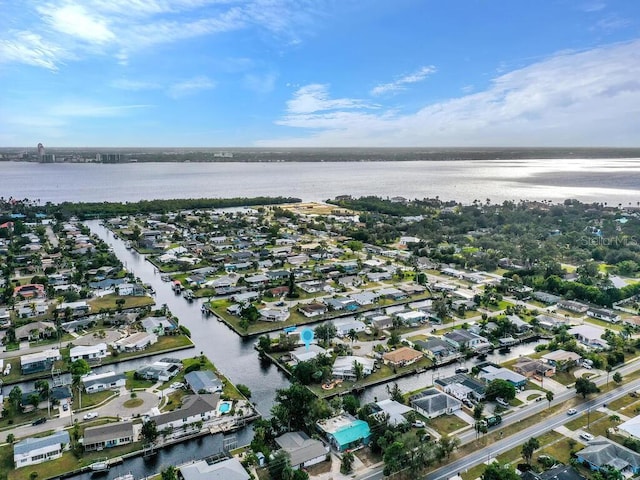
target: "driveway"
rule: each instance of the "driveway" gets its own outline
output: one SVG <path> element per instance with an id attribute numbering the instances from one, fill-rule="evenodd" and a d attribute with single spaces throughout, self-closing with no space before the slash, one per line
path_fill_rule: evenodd
<path id="1" fill-rule="evenodd" d="M 117 397 L 103 406 L 90 410 L 98 412 L 100 416 L 120 417 L 122 419 L 129 418 L 149 412 L 152 408 L 156 407 L 160 404 L 161 396 L 156 393 L 151 393 L 147 391 L 136 391 L 136 400 L 142 400 L 142 403 L 138 402 L 128 402 L 132 400 L 131 393 L 124 391 L 127 393 L 122 393 Z M 140 403 L 139 405 L 133 406 L 126 406 L 127 402 L 135 404 Z"/>

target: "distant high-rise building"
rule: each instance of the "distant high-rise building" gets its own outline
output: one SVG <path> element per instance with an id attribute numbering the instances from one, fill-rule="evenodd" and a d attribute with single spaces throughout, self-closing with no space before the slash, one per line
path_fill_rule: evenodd
<path id="1" fill-rule="evenodd" d="M 45 156 L 45 149 L 42 143 L 38 143 L 37 148 L 39 158 L 40 156 L 41 158 L 44 154 Z"/>
<path id="2" fill-rule="evenodd" d="M 123 160 L 121 160 L 121 155 L 119 154 L 97 154 L 96 157 L 96 161 L 100 161 L 103 163 L 119 163 Z"/>
<path id="3" fill-rule="evenodd" d="M 56 160 L 55 154 L 42 154 L 40 157 L 40 162 L 45 163 L 54 163 Z"/>

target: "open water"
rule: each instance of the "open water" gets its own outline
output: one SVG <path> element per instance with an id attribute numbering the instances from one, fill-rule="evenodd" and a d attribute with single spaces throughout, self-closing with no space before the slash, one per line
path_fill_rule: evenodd
<path id="1" fill-rule="evenodd" d="M 606 202 L 610 205 L 636 205 L 640 200 L 640 158 L 624 159 L 456 160 L 452 161 L 310 162 L 228 163 L 45 164 L 18 162 L 0 162 L 0 196 L 34 199 L 56 203 L 67 201 L 137 201 L 143 199 L 195 198 L 216 197 L 290 196 L 309 201 L 325 200 L 340 195 L 402 196 L 406 198 L 435 198 L 470 203 L 475 200 L 496 202 L 526 200 L 547 200 L 559 202 L 571 197 L 586 202 Z"/>

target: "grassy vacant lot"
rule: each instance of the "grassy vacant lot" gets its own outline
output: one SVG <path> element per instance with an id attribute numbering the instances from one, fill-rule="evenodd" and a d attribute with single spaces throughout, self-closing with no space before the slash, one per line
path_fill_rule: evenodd
<path id="1" fill-rule="evenodd" d="M 584 445 L 571 439 L 562 436 L 559 440 L 545 444 L 541 441 L 542 448 L 535 453 L 534 458 L 535 459 L 544 454 L 549 456 L 566 464 L 570 462 L 572 447 L 574 451 L 582 449 Z"/>
<path id="2" fill-rule="evenodd" d="M 586 414 L 565 423 L 565 427 L 571 430 L 577 430 L 586 427 L 588 423 L 592 425 L 598 420 L 606 416 L 604 413 L 596 411 L 591 411 L 588 415 Z"/>
<path id="3" fill-rule="evenodd" d="M 464 427 L 468 426 L 468 424 L 455 415 L 443 415 L 429 420 L 429 426 L 435 429 L 439 433 L 443 435 L 447 435 Z"/>
<path id="4" fill-rule="evenodd" d="M 124 309 L 140 307 L 156 304 L 153 298 L 146 296 L 122 296 L 112 294 L 88 301 L 92 312 L 98 312 L 102 309 L 113 311 L 117 310 L 120 307 L 115 303 L 119 299 L 124 299 L 125 303 L 122 307 Z"/>

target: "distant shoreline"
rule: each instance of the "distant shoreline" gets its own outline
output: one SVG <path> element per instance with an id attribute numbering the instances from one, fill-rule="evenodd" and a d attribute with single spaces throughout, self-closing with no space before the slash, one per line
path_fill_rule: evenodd
<path id="1" fill-rule="evenodd" d="M 420 161 L 483 161 L 577 159 L 640 159 L 640 148 L 323 148 L 278 149 L 238 148 L 218 149 L 206 148 L 69 148 L 46 148 L 46 154 L 38 155 L 36 148 L 0 148 L 0 161 L 11 161 L 41 163 L 103 163 L 107 164 L 138 163 L 292 163 L 375 162 Z"/>

